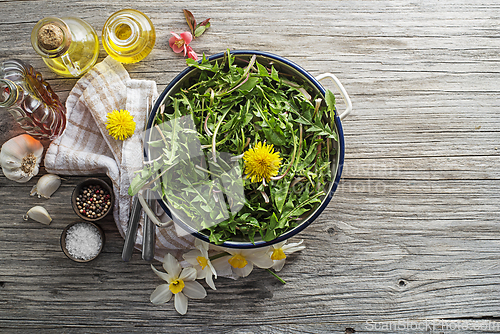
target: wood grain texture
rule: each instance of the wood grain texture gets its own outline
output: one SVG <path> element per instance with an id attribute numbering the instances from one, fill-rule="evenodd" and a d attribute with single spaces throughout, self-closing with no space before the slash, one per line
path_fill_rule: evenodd
<path id="1" fill-rule="evenodd" d="M 191 44 L 197 52 L 211 55 L 229 49 L 256 49 L 282 55 L 315 75 L 330 71 L 338 76 L 353 100 L 354 112 L 342 122 L 347 147 L 343 178 L 328 208 L 300 236 L 308 248 L 291 256 L 280 275 L 288 282 L 284 286 L 263 270 L 255 270 L 249 277 L 235 281 L 223 278 L 216 279 L 217 289 L 202 300 L 190 300 L 187 316 L 177 315 L 172 303 L 156 307 L 149 302 L 149 295 L 160 282 L 137 251 L 129 264 L 121 261 L 122 240 L 110 216 L 102 222 L 107 241 L 102 255 L 88 264 L 77 264 L 65 258 L 58 243 L 63 227 L 77 218 L 70 207 L 69 196 L 82 177 L 68 177 L 49 201 L 28 196 L 39 176 L 22 185 L 0 176 L 0 333 L 9 333 L 297 333 L 423 333 L 500 333 L 500 110 L 499 3 L 495 1 L 325 1 L 244 1 L 222 0 L 192 1 L 52 1 L 0 1 L 0 59 L 19 58 L 38 68 L 64 101 L 77 80 L 61 78 L 50 72 L 34 52 L 29 41 L 32 27 L 41 17 L 75 15 L 87 20 L 99 32 L 108 16 L 119 9 L 132 7 L 149 15 L 157 30 L 157 43 L 152 53 L 141 63 L 126 66 L 132 78 L 156 80 L 160 91 L 186 66 L 182 57 L 172 52 L 167 44 L 171 32 L 188 30 L 181 9 L 190 9 L 197 19 L 211 18 L 212 28 Z M 31 206 L 46 205 L 54 220 L 48 227 L 21 218 Z M 7 112 L 0 110 L 0 144 L 22 132 Z M 424 327 L 439 319 L 448 319 L 443 327 Z M 394 328 L 398 323 L 416 326 L 412 328 Z M 106 56 L 101 45 L 100 61 Z"/>

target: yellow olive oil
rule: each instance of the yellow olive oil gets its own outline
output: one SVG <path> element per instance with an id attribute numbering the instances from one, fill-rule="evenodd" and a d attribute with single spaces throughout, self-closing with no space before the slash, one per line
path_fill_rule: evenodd
<path id="1" fill-rule="evenodd" d="M 32 44 L 35 50 L 42 56 L 44 61 L 49 68 L 56 73 L 62 76 L 71 77 L 78 77 L 82 75 L 95 65 L 99 54 L 99 42 L 98 37 L 94 29 L 87 23 L 79 18 L 71 17 L 67 17 L 59 19 L 50 17 L 39 21 L 33 30 L 32 37 Z M 51 33 L 61 34 L 61 42 L 59 46 L 56 45 L 48 46 L 43 39 L 45 36 L 39 32 L 48 27 L 52 29 Z"/>
<path id="2" fill-rule="evenodd" d="M 139 11 L 131 9 L 125 9 L 115 13 L 110 16 L 103 27 L 102 36 L 102 40 L 105 51 L 114 59 L 123 63 L 134 63 L 143 60 L 151 51 L 155 44 L 156 36 L 154 27 L 151 21 L 146 15 Z"/>

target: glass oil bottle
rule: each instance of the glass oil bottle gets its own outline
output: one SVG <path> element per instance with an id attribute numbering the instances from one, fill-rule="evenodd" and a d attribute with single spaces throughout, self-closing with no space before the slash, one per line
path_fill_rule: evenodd
<path id="1" fill-rule="evenodd" d="M 66 126 L 66 111 L 55 92 L 53 91 L 48 83 L 44 81 L 40 73 L 35 70 L 32 66 L 15 59 L 9 59 L 0 63 L 0 109 L 5 109 L 9 111 L 15 119 L 27 133 L 39 138 L 52 140 L 62 134 Z"/>
<path id="2" fill-rule="evenodd" d="M 131 9 L 125 9 L 114 13 L 106 21 L 102 31 L 102 41 L 104 48 L 109 55 L 116 60 L 123 63 L 134 63 L 142 60 L 150 53 L 154 46 L 156 37 L 154 26 L 149 18 L 143 13 L 137 10 Z"/>
<path id="3" fill-rule="evenodd" d="M 31 39 L 32 46 L 37 53 L 42 56 L 44 61 L 49 68 L 58 74 L 67 77 L 78 77 L 82 75 L 95 65 L 99 52 L 99 42 L 98 37 L 94 29 L 85 21 L 75 17 L 65 17 L 60 19 L 53 17 L 46 17 L 38 22 L 32 30 Z"/>

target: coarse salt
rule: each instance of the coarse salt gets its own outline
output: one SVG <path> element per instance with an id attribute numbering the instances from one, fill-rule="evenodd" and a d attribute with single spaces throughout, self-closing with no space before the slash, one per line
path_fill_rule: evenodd
<path id="1" fill-rule="evenodd" d="M 66 248 L 69 254 L 76 259 L 87 260 L 91 259 L 97 255 L 101 248 L 102 242 L 100 234 L 96 227 L 90 224 L 84 223 L 78 223 L 69 228 L 66 233 Z"/>

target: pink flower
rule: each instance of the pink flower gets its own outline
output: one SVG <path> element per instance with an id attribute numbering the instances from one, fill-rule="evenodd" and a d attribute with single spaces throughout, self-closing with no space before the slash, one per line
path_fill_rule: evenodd
<path id="1" fill-rule="evenodd" d="M 191 46 L 187 46 L 187 53 L 188 57 L 194 60 L 198 60 L 198 56 L 194 50 L 193 50 Z"/>
<path id="2" fill-rule="evenodd" d="M 191 42 L 193 38 L 191 33 L 189 32 L 184 32 L 179 35 L 173 32 L 170 33 L 174 36 L 172 36 L 169 41 L 169 45 L 173 50 L 175 53 L 179 53 L 183 51 L 184 51 L 184 57 L 188 51 L 188 46 L 190 42 Z M 190 46 L 189 49 L 193 52 L 194 54 L 194 52 Z"/>

